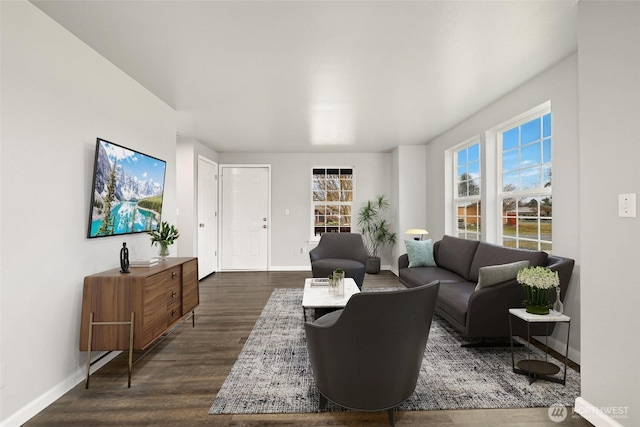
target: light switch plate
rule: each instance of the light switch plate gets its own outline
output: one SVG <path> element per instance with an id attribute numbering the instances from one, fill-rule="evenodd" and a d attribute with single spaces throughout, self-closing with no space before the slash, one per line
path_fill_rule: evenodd
<path id="1" fill-rule="evenodd" d="M 619 194 L 619 217 L 636 217 L 636 193 L 630 193 L 628 194 Z"/>

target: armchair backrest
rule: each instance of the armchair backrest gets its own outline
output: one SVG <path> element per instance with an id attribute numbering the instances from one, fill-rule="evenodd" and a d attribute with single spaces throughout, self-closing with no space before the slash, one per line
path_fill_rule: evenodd
<path id="1" fill-rule="evenodd" d="M 377 292 L 365 292 L 352 296 L 334 324 L 322 326 L 309 323 L 305 324 L 310 359 L 316 383 L 320 392 L 330 400 L 344 407 L 360 410 L 383 410 L 392 408 L 408 398 L 415 388 L 427 341 L 440 284 L 436 281 L 416 288 Z"/>
<path id="2" fill-rule="evenodd" d="M 361 235 L 356 233 L 323 233 L 317 247 L 309 252 L 311 262 L 324 258 L 347 259 L 356 260 L 366 265 L 368 255 Z"/>

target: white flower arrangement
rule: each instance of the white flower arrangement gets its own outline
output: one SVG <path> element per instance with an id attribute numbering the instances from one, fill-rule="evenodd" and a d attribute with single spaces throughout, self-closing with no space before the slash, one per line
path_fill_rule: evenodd
<path id="1" fill-rule="evenodd" d="M 553 271 L 546 267 L 537 266 L 535 267 L 530 267 L 520 270 L 517 274 L 517 281 L 519 284 L 542 289 L 550 289 L 559 286 L 559 277 L 557 271 Z"/>

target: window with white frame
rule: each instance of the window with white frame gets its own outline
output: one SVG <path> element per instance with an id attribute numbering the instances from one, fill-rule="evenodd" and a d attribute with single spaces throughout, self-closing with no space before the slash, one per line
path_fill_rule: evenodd
<path id="1" fill-rule="evenodd" d="M 313 167 L 312 172 L 312 236 L 318 237 L 327 232 L 351 232 L 352 216 L 352 208 L 354 197 L 354 172 L 352 167 Z"/>
<path id="2" fill-rule="evenodd" d="M 501 207 L 501 242 L 504 246 L 547 251 L 551 253 L 552 247 L 552 145 L 551 110 L 546 108 L 497 131 L 500 164 L 498 200 Z"/>
<path id="3" fill-rule="evenodd" d="M 552 200 L 552 117 L 550 101 L 541 105 L 448 150 L 447 155 L 452 167 L 447 183 L 452 198 L 447 210 L 454 223 L 447 227 L 447 232 L 465 239 L 486 241 L 512 247 L 552 252 Z"/>
<path id="4" fill-rule="evenodd" d="M 454 197 L 454 207 L 457 223 L 454 234 L 458 237 L 473 240 L 480 240 L 482 223 L 481 218 L 481 190 L 482 186 L 481 181 L 480 141 L 476 138 L 469 142 L 465 143 L 454 151 L 454 168 L 455 174 Z"/>

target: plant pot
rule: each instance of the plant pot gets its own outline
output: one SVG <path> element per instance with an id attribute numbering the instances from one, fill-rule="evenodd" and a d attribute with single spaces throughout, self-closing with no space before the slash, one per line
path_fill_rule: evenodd
<path id="1" fill-rule="evenodd" d="M 373 274 L 378 274 L 380 271 L 380 258 L 378 257 L 371 257 L 367 259 L 366 268 L 366 273 Z"/>
<path id="2" fill-rule="evenodd" d="M 526 312 L 533 314 L 544 315 L 549 314 L 549 305 L 543 306 L 527 304 L 526 307 Z"/>
<path id="3" fill-rule="evenodd" d="M 168 245 L 160 243 L 160 248 L 158 254 L 161 260 L 162 261 L 166 261 L 166 260 L 170 253 L 168 247 Z"/>
<path id="4" fill-rule="evenodd" d="M 524 304 L 528 313 L 545 315 L 549 313 L 549 295 L 551 288 L 543 289 L 526 285 L 522 285 L 525 292 L 525 297 Z"/>

